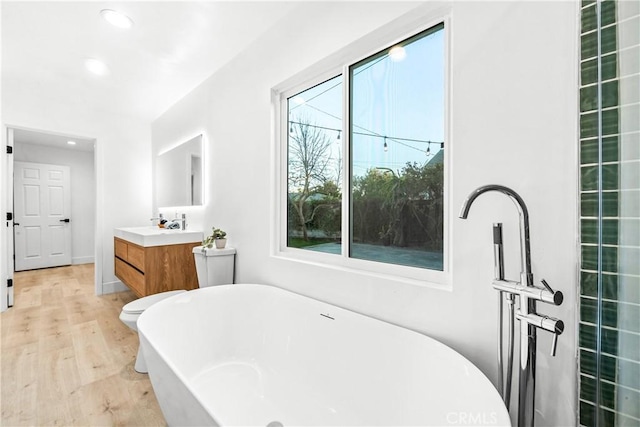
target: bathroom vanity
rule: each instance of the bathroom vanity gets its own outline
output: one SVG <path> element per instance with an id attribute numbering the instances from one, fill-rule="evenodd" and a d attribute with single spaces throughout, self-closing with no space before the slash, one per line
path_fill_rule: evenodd
<path id="1" fill-rule="evenodd" d="M 168 230 L 154 227 L 115 228 L 114 235 L 114 253 L 115 275 L 133 291 L 137 296 L 141 297 L 166 291 L 183 289 L 190 290 L 198 288 L 198 282 L 192 248 L 201 244 L 203 236 L 203 232 L 182 230 Z"/>

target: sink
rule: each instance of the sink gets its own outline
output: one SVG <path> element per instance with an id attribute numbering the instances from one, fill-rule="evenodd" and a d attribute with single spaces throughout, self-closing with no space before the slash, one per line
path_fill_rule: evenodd
<path id="1" fill-rule="evenodd" d="M 166 229 L 155 226 L 147 226 L 145 227 L 136 227 L 116 228 L 114 231 L 114 236 L 140 246 L 147 247 L 170 245 L 197 242 L 203 240 L 203 231 L 171 229 Z"/>

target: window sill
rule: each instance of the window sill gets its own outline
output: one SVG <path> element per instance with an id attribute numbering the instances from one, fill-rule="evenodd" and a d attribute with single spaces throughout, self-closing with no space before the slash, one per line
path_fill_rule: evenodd
<path id="1" fill-rule="evenodd" d="M 283 250 L 277 250 L 272 254 L 272 258 L 340 271 L 346 273 L 415 286 L 424 287 L 446 291 L 452 291 L 449 271 L 438 271 L 406 266 L 382 263 L 364 260 L 342 257 L 344 256 L 313 252 L 291 248 L 287 248 Z"/>

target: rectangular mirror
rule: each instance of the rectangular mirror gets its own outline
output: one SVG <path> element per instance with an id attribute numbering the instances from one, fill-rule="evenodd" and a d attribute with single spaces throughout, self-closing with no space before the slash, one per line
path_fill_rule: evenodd
<path id="1" fill-rule="evenodd" d="M 155 184 L 157 207 L 196 206 L 203 204 L 203 166 L 202 161 L 203 135 L 201 134 L 173 148 L 158 155 L 155 162 L 155 173 L 156 177 Z"/>

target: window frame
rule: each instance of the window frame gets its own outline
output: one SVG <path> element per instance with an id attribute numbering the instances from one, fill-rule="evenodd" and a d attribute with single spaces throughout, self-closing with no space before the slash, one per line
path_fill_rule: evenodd
<path id="1" fill-rule="evenodd" d="M 272 166 L 272 186 L 273 190 L 271 221 L 271 256 L 278 258 L 347 271 L 420 286 L 427 286 L 450 290 L 452 265 L 450 221 L 451 203 L 450 178 L 451 172 L 452 142 L 450 126 L 451 120 L 451 77 L 450 54 L 452 21 L 450 8 L 426 11 L 398 19 L 330 56 L 272 89 Z M 446 148 L 444 155 L 443 238 L 443 271 L 372 261 L 349 257 L 352 231 L 350 227 L 351 218 L 351 154 L 349 101 L 350 67 L 357 63 L 435 26 L 444 23 L 444 122 Z M 342 167 L 343 175 L 342 190 L 341 254 L 331 254 L 287 247 L 288 149 L 288 98 L 339 75 L 342 79 Z"/>

